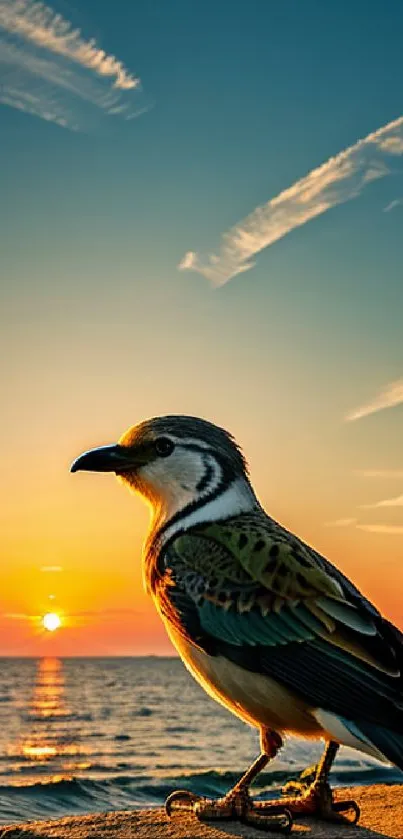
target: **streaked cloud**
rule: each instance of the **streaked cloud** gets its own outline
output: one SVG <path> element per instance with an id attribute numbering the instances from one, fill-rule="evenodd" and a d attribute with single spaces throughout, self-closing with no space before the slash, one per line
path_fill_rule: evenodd
<path id="1" fill-rule="evenodd" d="M 110 117 L 133 118 L 139 111 L 138 99 L 141 82 L 114 56 L 108 54 L 98 46 L 93 38 L 86 40 L 80 31 L 50 7 L 35 0 L 0 0 L 0 62 L 1 68 L 0 103 L 24 111 L 73 130 L 86 127 L 91 109 Z"/>
<path id="2" fill-rule="evenodd" d="M 46 573 L 59 573 L 63 570 L 62 566 L 58 565 L 49 565 L 45 566 L 41 566 L 40 571 Z"/>
<path id="3" fill-rule="evenodd" d="M 392 136 L 388 136 L 381 140 L 380 144 L 380 148 L 385 151 L 391 154 L 399 155 L 403 154 L 403 137 L 398 135 L 394 135 Z"/>
<path id="4" fill-rule="evenodd" d="M 371 478 L 399 479 L 403 479 L 403 470 L 390 470 L 370 469 L 365 470 L 358 470 L 353 473 L 360 477 Z"/>
<path id="5" fill-rule="evenodd" d="M 402 205 L 403 203 L 403 199 L 401 198 L 397 198 L 399 199 L 395 199 L 390 202 L 383 208 L 383 212 L 387 213 L 391 211 L 397 207 Z"/>
<path id="6" fill-rule="evenodd" d="M 194 262 L 197 255 L 189 250 L 184 256 L 178 265 L 179 270 L 192 270 L 194 266 Z"/>
<path id="7" fill-rule="evenodd" d="M 217 286 L 221 286 L 239 273 L 247 271 L 255 265 L 254 258 L 261 250 L 270 246 L 292 231 L 337 205 L 358 197 L 367 183 L 385 176 L 390 170 L 387 164 L 389 157 L 403 154 L 403 115 L 367 136 L 329 160 L 257 209 L 223 235 L 217 252 L 201 256 L 191 250 L 186 253 L 178 265 L 179 270 L 192 270 L 201 274 Z"/>
<path id="8" fill-rule="evenodd" d="M 356 409 L 346 416 L 346 421 L 354 421 L 360 419 L 369 415 L 385 409 L 395 407 L 403 403 L 403 379 L 400 379 L 388 385 L 375 396 L 371 401 Z"/>
<path id="9" fill-rule="evenodd" d="M 403 525 L 373 524 L 361 523 L 355 518 L 352 517 L 348 518 L 343 518 L 333 521 L 324 522 L 324 527 L 345 528 L 353 527 L 356 529 L 374 533 L 398 535 L 403 533 Z M 380 502 L 373 505 L 362 505 L 362 508 L 366 508 L 369 509 L 381 507 L 403 506 L 403 495 L 399 498 L 395 499 L 390 499 L 390 501 Z M 394 501 L 397 503 L 392 503 Z"/>
<path id="10" fill-rule="evenodd" d="M 399 507 L 403 507 L 403 495 L 401 495 L 388 499 L 382 500 L 378 502 L 371 504 L 360 505 L 361 509 L 371 509 L 382 508 Z"/>
<path id="11" fill-rule="evenodd" d="M 357 520 L 356 518 L 350 518 L 343 518 L 337 519 L 333 521 L 325 522 L 324 526 L 329 527 L 334 527 L 338 528 L 349 527 L 356 524 Z"/>
<path id="12" fill-rule="evenodd" d="M 124 616 L 136 616 L 140 614 L 139 610 L 134 608 L 105 608 L 107 609 L 95 610 L 87 610 L 76 612 L 71 616 L 74 617 L 84 618 L 93 617 L 98 618 L 107 617 L 116 617 L 118 618 Z"/>
<path id="13" fill-rule="evenodd" d="M 13 620 L 25 622 L 28 621 L 33 622 L 37 621 L 40 616 L 33 615 L 22 613 L 18 613 L 8 612 L 10 613 L 4 612 L 6 613 L 2 613 L 1 618 L 8 620 Z"/>
<path id="14" fill-rule="evenodd" d="M 357 525 L 358 529 L 373 533 L 389 535 L 399 535 L 403 534 L 403 525 L 397 525 L 375 524 L 361 524 Z"/>

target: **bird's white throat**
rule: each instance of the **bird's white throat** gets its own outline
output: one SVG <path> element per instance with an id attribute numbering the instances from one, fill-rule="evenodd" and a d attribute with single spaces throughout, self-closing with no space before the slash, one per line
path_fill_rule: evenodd
<path id="1" fill-rule="evenodd" d="M 260 506 L 246 474 L 235 476 L 207 445 L 201 447 L 197 440 L 176 441 L 174 437 L 175 449 L 168 458 L 158 458 L 148 463 L 131 477 L 122 476 L 122 480 L 147 500 L 151 508 L 151 525 L 146 544 L 155 543 L 160 547 L 177 533 L 200 524 L 221 520 L 248 512 Z"/>
<path id="2" fill-rule="evenodd" d="M 162 502 L 154 508 L 151 529 L 153 533 L 161 531 L 160 545 L 164 544 L 167 540 L 172 538 L 178 531 L 183 531 L 200 524 L 221 520 L 250 511 L 258 505 L 256 497 L 248 481 L 244 478 L 238 478 L 214 497 L 210 497 L 211 493 L 207 494 L 203 502 L 203 495 L 198 501 L 197 506 L 193 507 L 194 496 L 187 498 L 185 493 L 177 498 L 175 503 L 167 505 Z"/>

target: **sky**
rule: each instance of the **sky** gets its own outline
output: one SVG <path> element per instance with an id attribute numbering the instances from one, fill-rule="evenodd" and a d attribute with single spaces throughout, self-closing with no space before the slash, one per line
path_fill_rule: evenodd
<path id="1" fill-rule="evenodd" d="M 141 546 L 148 527 L 148 510 L 109 475 L 69 474 L 69 463 L 86 448 L 116 441 L 127 427 L 153 415 L 176 413 L 200 415 L 228 428 L 239 440 L 249 461 L 254 486 L 267 511 L 341 567 L 390 619 L 403 629 L 403 433 L 402 277 L 403 193 L 402 5 L 390 0 L 324 3 L 319 0 L 193 0 L 164 0 L 55 2 L 48 6 L 25 0 L 0 0 L 0 251 L 2 432 L 0 438 L 0 655 L 116 655 L 169 654 L 173 651 L 141 583 Z M 48 634 L 41 624 L 45 612 L 60 614 L 62 627 Z"/>

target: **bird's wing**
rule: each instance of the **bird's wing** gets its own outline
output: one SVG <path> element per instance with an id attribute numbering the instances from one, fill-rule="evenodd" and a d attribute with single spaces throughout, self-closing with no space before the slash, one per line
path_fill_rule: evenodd
<path id="1" fill-rule="evenodd" d="M 312 707 L 320 706 L 341 714 L 356 713 L 358 705 L 365 718 L 376 720 L 387 713 L 403 724 L 400 667 L 403 663 L 403 646 L 400 636 L 352 586 L 352 592 L 332 572 L 333 566 L 318 562 L 314 552 L 270 519 L 245 516 L 192 529 L 178 536 L 169 544 L 165 554 L 166 571 L 160 591 L 162 609 L 192 641 L 214 654 L 222 653 L 247 669 L 274 677 L 296 692 Z"/>

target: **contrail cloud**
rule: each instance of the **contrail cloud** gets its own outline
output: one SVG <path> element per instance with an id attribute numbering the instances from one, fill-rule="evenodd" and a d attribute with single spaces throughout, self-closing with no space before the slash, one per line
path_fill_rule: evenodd
<path id="1" fill-rule="evenodd" d="M 360 505 L 362 509 L 373 509 L 382 508 L 399 507 L 403 507 L 403 494 L 395 497 L 383 500 L 372 504 Z"/>
<path id="2" fill-rule="evenodd" d="M 403 403 L 403 378 L 389 384 L 384 388 L 369 402 L 349 413 L 346 417 L 346 421 L 354 421 L 386 409 L 396 407 Z"/>
<path id="3" fill-rule="evenodd" d="M 199 256 L 195 251 L 187 251 L 178 266 L 179 270 L 193 270 L 203 275 L 215 286 L 221 286 L 238 274 L 252 268 L 255 264 L 254 257 L 262 250 L 273 244 L 296 228 L 301 226 L 335 206 L 358 197 L 368 183 L 389 174 L 388 162 L 392 158 L 403 154 L 403 115 L 360 140 L 311 172 L 262 206 L 257 208 L 243 220 L 222 235 L 220 245 L 216 253 Z"/>
<path id="4" fill-rule="evenodd" d="M 0 0 L 0 64 L 1 70 L 0 103 L 4 104 L 72 129 L 80 129 L 88 116 L 89 106 L 105 115 L 129 119 L 138 114 L 139 110 L 137 99 L 140 88 L 140 80 L 135 76 L 113 55 L 108 54 L 98 46 L 93 38 L 86 40 L 78 29 L 47 5 L 33 0 Z"/>

